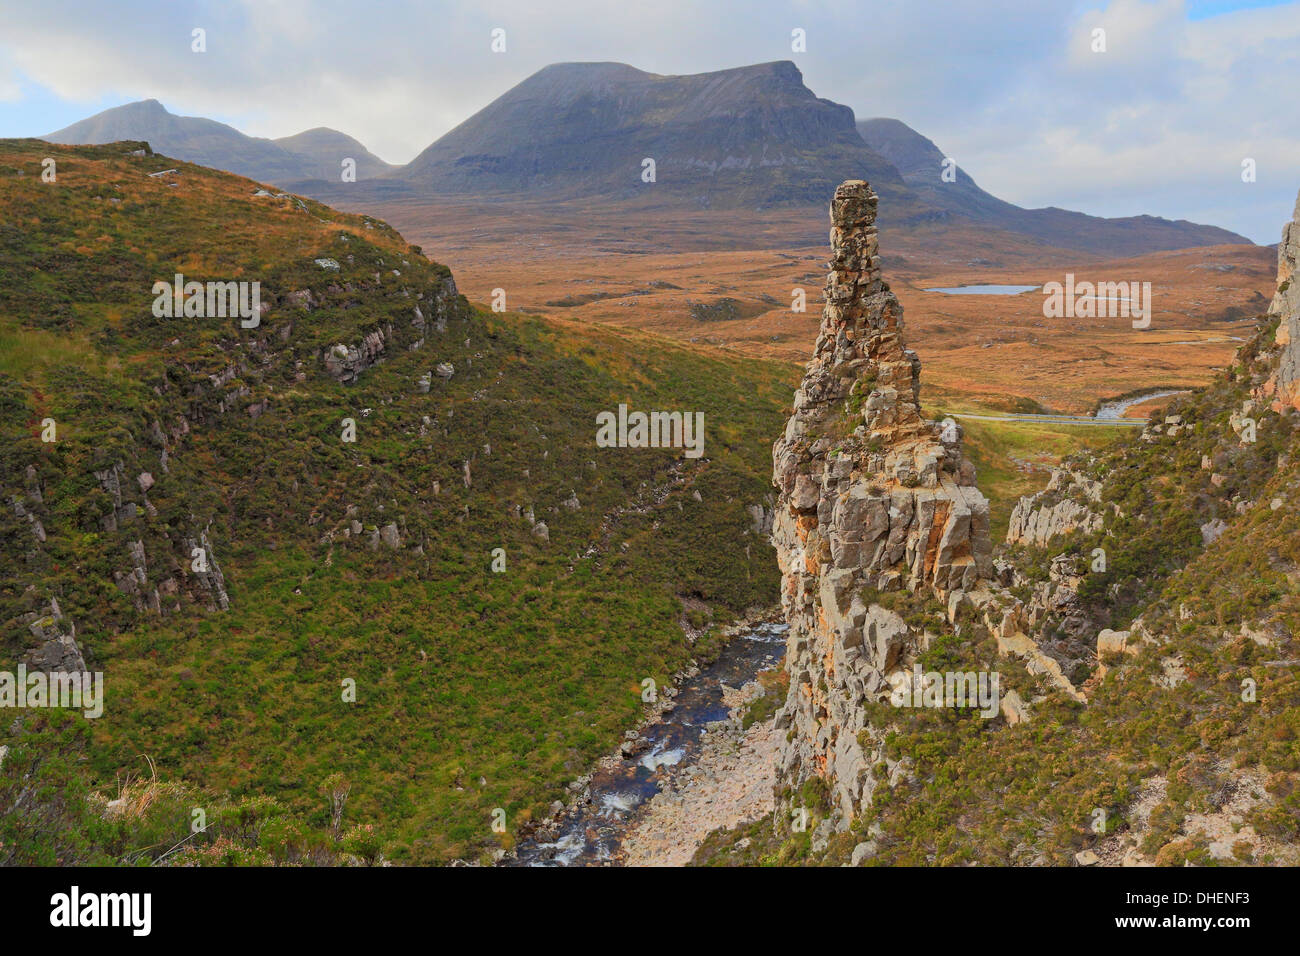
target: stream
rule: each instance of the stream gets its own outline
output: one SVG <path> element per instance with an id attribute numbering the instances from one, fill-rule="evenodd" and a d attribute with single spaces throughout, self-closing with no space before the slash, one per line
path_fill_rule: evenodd
<path id="1" fill-rule="evenodd" d="M 651 744 L 638 755 L 600 764 L 589 784 L 590 801 L 571 806 L 562 819 L 558 835 L 520 840 L 515 855 L 501 863 L 508 866 L 584 866 L 615 865 L 621 843 L 639 807 L 658 792 L 670 768 L 688 765 L 699 756 L 701 736 L 709 723 L 728 719 L 730 713 L 723 701 L 722 687 L 738 688 L 754 679 L 757 674 L 778 664 L 784 657 L 787 625 L 780 623 L 758 623 L 737 634 L 722 651 L 718 659 L 679 686 L 674 709 L 640 732 Z"/>
<path id="2" fill-rule="evenodd" d="M 1098 419 L 1121 419 L 1129 408 L 1155 399 L 1174 395 L 1185 394 L 1187 390 L 1157 390 L 1132 397 L 1104 403 L 1100 406 L 1094 417 Z"/>

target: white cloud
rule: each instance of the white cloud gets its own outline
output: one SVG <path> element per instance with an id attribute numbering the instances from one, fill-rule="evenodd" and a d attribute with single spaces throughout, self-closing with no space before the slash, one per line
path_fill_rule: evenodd
<path id="1" fill-rule="evenodd" d="M 1115 0 L 1101 9 L 1077 14 L 1054 57 L 1043 58 L 1023 81 L 998 90 L 985 106 L 979 125 L 936 116 L 935 125 L 953 131 L 945 145 L 987 190 L 1025 205 L 1059 205 L 1107 215 L 1148 213 L 1213 222 L 1272 243 L 1300 185 L 1300 120 L 1285 91 L 1300 88 L 1300 3 L 1188 22 L 1180 0 Z M 1090 50 L 1091 29 L 1099 23 L 1107 29 L 1108 52 L 1096 55 Z M 1259 182 L 1241 183 L 1241 161 L 1249 156 L 1259 163 Z"/>
<path id="2" fill-rule="evenodd" d="M 16 102 L 21 98 L 23 93 L 21 85 L 18 81 L 12 65 L 4 55 L 4 51 L 0 48 L 0 102 Z"/>

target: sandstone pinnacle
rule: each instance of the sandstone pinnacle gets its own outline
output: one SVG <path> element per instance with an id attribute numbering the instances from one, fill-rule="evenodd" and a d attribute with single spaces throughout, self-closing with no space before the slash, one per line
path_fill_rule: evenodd
<path id="1" fill-rule="evenodd" d="M 889 694 L 888 677 L 916 648 L 904 618 L 870 600 L 875 591 L 929 589 L 955 607 L 964 605 L 957 592 L 979 587 L 992 576 L 988 502 L 975 486 L 975 470 L 962 453 L 960 426 L 925 421 L 920 406 L 920 360 L 903 342 L 903 308 L 882 278 L 876 226 L 877 197 L 866 181 L 850 180 L 837 187 L 831 205 L 831 253 L 819 334 L 784 434 L 774 445 L 774 482 L 779 492 L 771 535 L 782 574 L 782 604 L 789 626 L 787 666 L 792 682 L 778 725 L 792 730 L 778 760 L 778 779 L 794 786 L 813 774 L 827 778 L 847 819 L 876 786 L 870 769 L 876 760 L 857 740 L 865 720 L 860 700 Z"/>

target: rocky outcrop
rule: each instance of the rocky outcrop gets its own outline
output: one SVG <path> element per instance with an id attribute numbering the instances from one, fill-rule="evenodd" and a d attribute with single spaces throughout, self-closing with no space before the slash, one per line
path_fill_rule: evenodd
<path id="1" fill-rule="evenodd" d="M 1298 196 L 1293 220 L 1285 225 L 1278 250 L 1278 287 L 1268 311 L 1269 316 L 1279 316 L 1279 324 L 1276 335 L 1276 343 L 1281 349 L 1281 357 L 1275 379 L 1265 390 L 1273 393 L 1274 411 L 1286 406 L 1300 409 L 1300 275 L 1296 275 L 1300 262 L 1300 196 Z"/>
<path id="2" fill-rule="evenodd" d="M 459 295 L 453 278 L 447 274 L 429 292 L 417 292 L 409 326 L 388 324 L 365 332 L 359 341 L 353 344 L 339 343 L 324 351 L 322 358 L 327 373 L 343 384 L 353 384 L 364 371 L 380 362 L 391 349 L 419 350 L 424 346 L 430 318 L 435 331 L 441 334 L 446 332 L 448 319 L 459 312 Z M 452 366 L 446 362 L 437 367 L 436 374 L 445 380 L 451 377 Z M 421 391 L 428 391 L 429 380 L 423 380 Z M 430 313 L 426 318 L 425 309 Z"/>
<path id="3" fill-rule="evenodd" d="M 342 383 L 354 383 L 361 373 L 381 360 L 387 347 L 387 342 L 392 334 L 391 326 L 386 328 L 378 329 L 366 333 L 357 344 L 349 345 L 340 343 L 333 346 L 324 356 L 324 363 L 328 373 Z"/>
<path id="4" fill-rule="evenodd" d="M 53 598 L 42 611 L 30 613 L 21 617 L 19 622 L 26 625 L 37 641 L 36 646 L 30 649 L 24 657 L 24 663 L 30 670 L 51 673 L 71 673 L 84 672 L 86 668 L 85 660 L 77 643 L 75 625 L 62 614 L 57 599 Z"/>
<path id="5" fill-rule="evenodd" d="M 100 528 L 107 532 L 118 531 L 119 525 L 131 523 L 138 515 L 139 511 L 134 501 L 124 500 L 123 486 L 126 482 L 124 464 L 120 461 L 110 468 L 93 473 L 103 490 L 112 501 L 112 509 L 100 518 Z"/>
<path id="6" fill-rule="evenodd" d="M 863 698 L 889 696 L 888 672 L 909 662 L 920 640 L 898 614 L 870 601 L 874 591 L 930 589 L 943 599 L 978 587 L 992 576 L 988 503 L 975 486 L 975 470 L 962 453 L 960 427 L 926 421 L 919 406 L 920 361 L 903 343 L 902 307 L 881 276 L 876 227 L 877 197 L 865 181 L 848 181 L 837 188 L 831 208 L 831 260 L 820 332 L 785 431 L 774 447 L 774 481 L 779 493 L 771 534 L 783 578 L 781 603 L 790 626 L 787 655 L 790 689 L 777 726 L 790 732 L 778 759 L 778 786 L 793 787 L 814 774 L 828 779 L 846 819 L 876 786 L 872 769 L 881 755 L 863 749 Z"/>
<path id="7" fill-rule="evenodd" d="M 226 588 L 224 575 L 218 563 L 210 541 L 206 532 L 201 532 L 198 540 L 189 537 L 185 541 L 186 551 L 195 556 L 197 566 L 191 563 L 191 573 L 209 596 L 209 607 L 213 610 L 227 611 L 230 603 Z"/>
<path id="8" fill-rule="evenodd" d="M 1006 540 L 1008 544 L 1021 544 L 1042 547 L 1056 537 L 1076 531 L 1090 533 L 1100 529 L 1104 523 L 1101 508 L 1101 484 L 1079 473 L 1061 467 L 1054 470 L 1044 491 L 1020 498 L 1011 513 Z"/>

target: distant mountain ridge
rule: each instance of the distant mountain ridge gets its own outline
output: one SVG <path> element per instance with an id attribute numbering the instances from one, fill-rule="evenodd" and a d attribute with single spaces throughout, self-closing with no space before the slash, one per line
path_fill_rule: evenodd
<path id="1" fill-rule="evenodd" d="M 260 181 L 279 184 L 308 180 L 339 181 L 344 158 L 356 160 L 358 179 L 378 176 L 397 168 L 373 155 L 359 142 L 343 133 L 322 127 L 274 140 L 249 136 L 228 125 L 210 119 L 173 115 L 155 98 L 112 108 L 43 137 L 46 141 L 70 145 L 89 145 L 128 140 L 147 140 L 155 151 L 177 159 L 235 173 Z"/>
<path id="2" fill-rule="evenodd" d="M 857 121 L 856 127 L 866 144 L 893 164 L 910 188 L 924 201 L 952 215 L 964 217 L 1011 232 L 1030 236 L 1058 246 L 1082 248 L 1128 256 L 1200 245 L 1253 244 L 1244 237 L 1219 227 L 1146 215 L 1130 217 L 1103 218 L 1054 207 L 1026 209 L 1000 199 L 981 189 L 965 171 L 956 166 L 954 182 L 943 182 L 941 174 L 946 156 L 934 142 L 895 118 L 877 118 Z"/>
<path id="3" fill-rule="evenodd" d="M 779 61 L 692 75 L 660 75 L 612 62 L 560 63 L 539 70 L 431 144 L 404 167 L 385 163 L 350 136 L 323 127 L 275 140 L 250 137 L 218 121 L 173 115 L 154 99 L 110 109 L 45 137 L 52 142 L 82 144 L 146 139 L 159 153 L 250 177 L 333 203 L 516 198 L 613 202 L 672 209 L 735 209 L 759 211 L 780 206 L 819 208 L 841 180 L 863 178 L 871 182 L 893 227 L 950 221 L 1018 235 L 1053 247 L 1122 256 L 1216 244 L 1251 244 L 1247 238 L 1215 226 L 1143 216 L 1108 219 L 1056 208 L 1026 210 L 985 192 L 959 167 L 954 183 L 940 181 L 943 152 L 930 140 L 895 118 L 855 121 L 852 109 L 814 95 L 793 62 Z M 357 183 L 342 183 L 339 172 L 343 157 L 356 159 Z"/>

